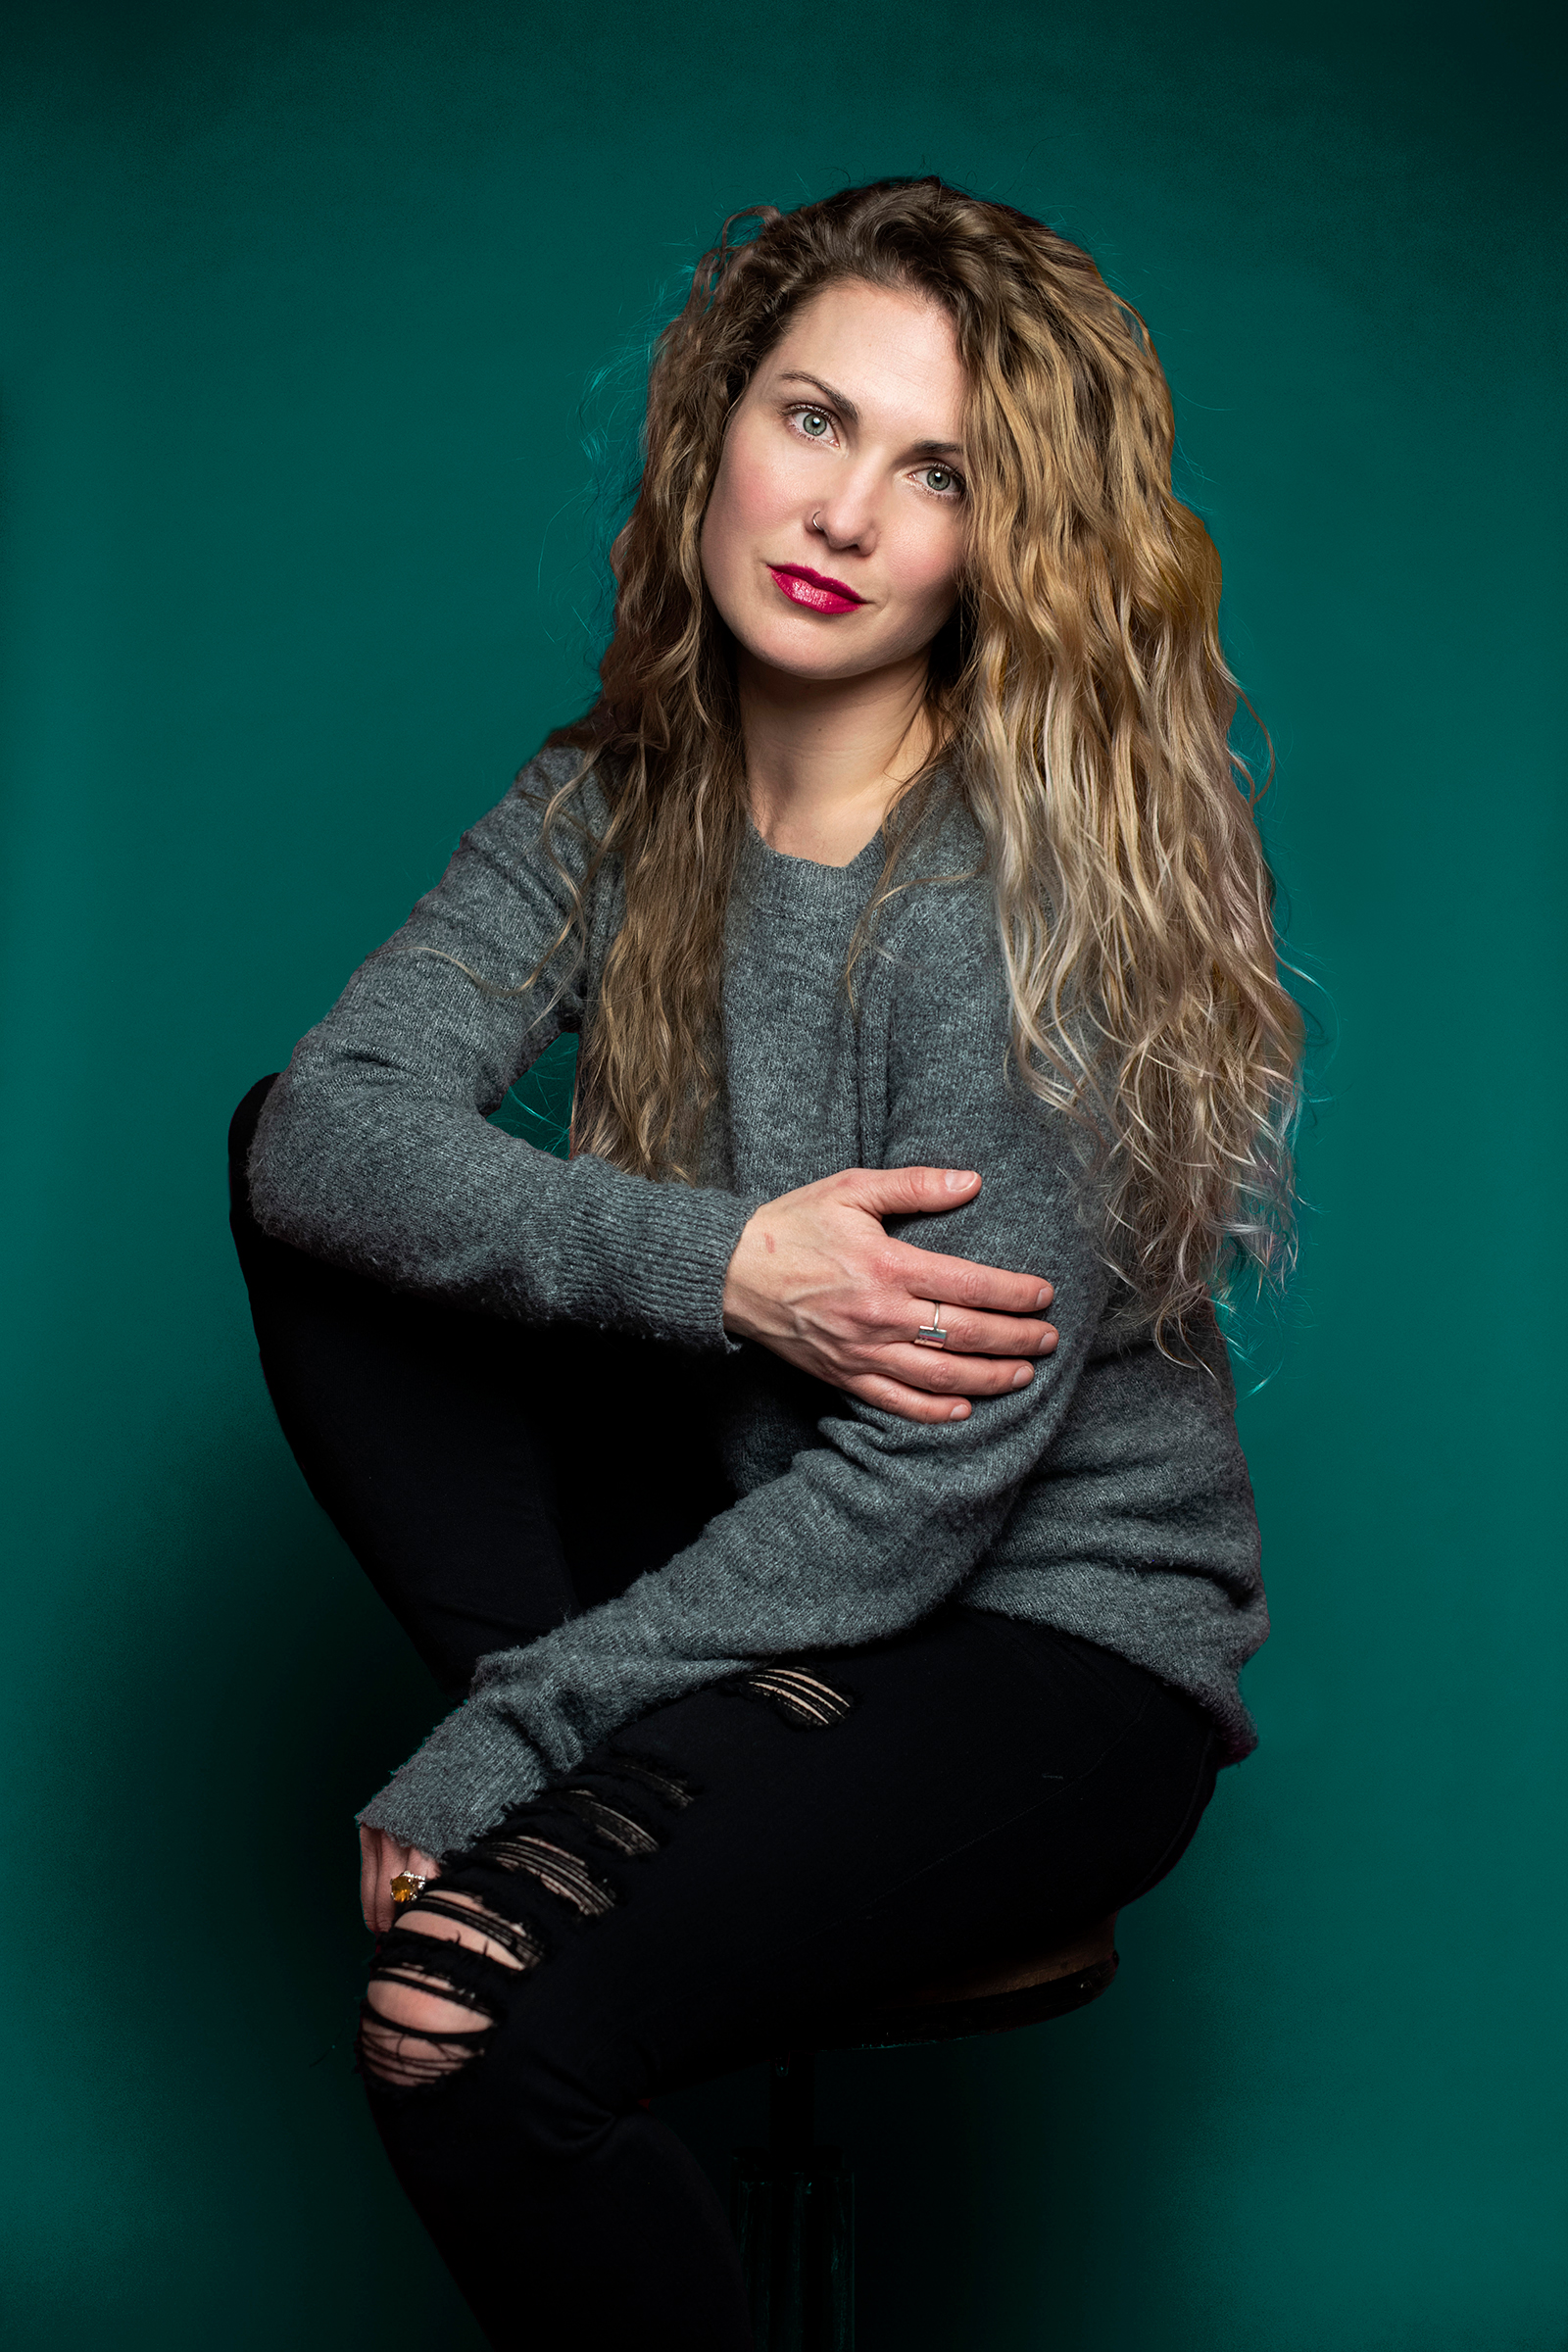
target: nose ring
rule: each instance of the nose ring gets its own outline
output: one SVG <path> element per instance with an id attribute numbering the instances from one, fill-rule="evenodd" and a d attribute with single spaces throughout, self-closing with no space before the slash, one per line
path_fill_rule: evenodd
<path id="1" fill-rule="evenodd" d="M 819 529 L 819 511 L 815 511 L 812 515 L 809 527 L 814 530 Z"/>

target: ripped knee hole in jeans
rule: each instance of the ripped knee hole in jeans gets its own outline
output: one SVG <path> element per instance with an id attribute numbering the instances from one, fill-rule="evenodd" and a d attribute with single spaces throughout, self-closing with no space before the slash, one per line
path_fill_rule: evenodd
<path id="1" fill-rule="evenodd" d="M 449 2077 L 483 2054 L 515 1987 L 548 1958 L 551 1939 L 545 1919 L 588 1923 L 614 1909 L 621 1894 L 574 1840 L 608 1850 L 620 1865 L 657 1856 L 670 1835 L 669 1821 L 695 1801 L 695 1788 L 677 1773 L 612 1745 L 586 1760 L 574 1782 L 538 1798 L 481 1840 L 397 1916 L 376 1953 L 360 2018 L 359 2055 L 362 2072 L 383 2089 L 414 2090 Z M 793 1729 L 823 1732 L 842 1720 L 854 1702 L 843 1691 L 799 1668 L 772 1664 L 718 1687 L 765 1702 Z M 528 1898 L 529 1919 L 514 1918 L 501 1906 L 512 1888 Z"/>

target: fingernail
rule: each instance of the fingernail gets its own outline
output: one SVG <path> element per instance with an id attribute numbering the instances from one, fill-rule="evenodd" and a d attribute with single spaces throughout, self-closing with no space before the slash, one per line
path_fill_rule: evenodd
<path id="1" fill-rule="evenodd" d="M 1026 1365 L 1020 1367 L 1014 1374 L 1011 1385 L 1014 1390 L 1020 1389 L 1032 1380 L 1032 1369 Z"/>
<path id="2" fill-rule="evenodd" d="M 969 1414 L 969 1407 L 962 1402 L 954 1404 L 949 1413 L 949 1421 L 960 1421 L 966 1419 Z"/>
<path id="3" fill-rule="evenodd" d="M 1046 1285 L 1039 1290 L 1036 1301 L 1036 1310 L 1042 1310 L 1051 1304 L 1054 1295 L 1052 1286 Z"/>
<path id="4" fill-rule="evenodd" d="M 965 1190 L 978 1180 L 977 1172 L 948 1170 L 945 1177 L 946 1188 L 950 1191 L 955 1192 Z"/>

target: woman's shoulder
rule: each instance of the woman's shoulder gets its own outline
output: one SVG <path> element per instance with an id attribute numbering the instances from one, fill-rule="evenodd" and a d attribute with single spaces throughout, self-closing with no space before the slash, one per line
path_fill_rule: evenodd
<path id="1" fill-rule="evenodd" d="M 530 864 L 542 859 L 579 879 L 608 824 L 609 807 L 605 786 L 581 750 L 552 737 L 519 770 L 504 798 L 468 828 L 465 843 L 507 864 Z"/>
<path id="2" fill-rule="evenodd" d="M 535 811 L 539 819 L 569 790 L 569 799 L 562 805 L 560 814 L 596 840 L 602 836 L 609 818 L 610 803 L 602 762 L 576 744 L 552 736 L 518 773 L 510 797 L 515 797 Z"/>

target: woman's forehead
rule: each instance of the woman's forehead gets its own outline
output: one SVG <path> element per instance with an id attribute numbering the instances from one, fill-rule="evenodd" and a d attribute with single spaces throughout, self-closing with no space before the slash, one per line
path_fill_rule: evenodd
<path id="1" fill-rule="evenodd" d="M 961 431 L 966 380 L 950 316 L 936 301 L 913 290 L 881 287 L 856 279 L 832 284 L 801 306 L 757 373 L 771 389 L 787 377 L 808 398 L 812 389 L 865 424 L 896 421 L 938 443 L 956 442 Z"/>

